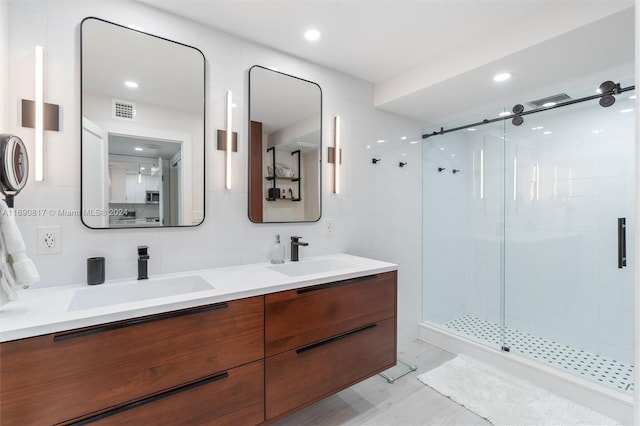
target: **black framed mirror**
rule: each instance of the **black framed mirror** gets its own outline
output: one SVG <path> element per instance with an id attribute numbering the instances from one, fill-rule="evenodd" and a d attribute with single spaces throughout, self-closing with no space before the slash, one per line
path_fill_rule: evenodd
<path id="1" fill-rule="evenodd" d="M 82 96 L 81 189 L 82 221 L 88 227 L 101 229 L 176 226 L 196 226 L 204 221 L 205 83 L 205 58 L 201 51 L 193 47 L 96 18 L 83 19 L 81 26 L 81 92 Z"/>
<path id="2" fill-rule="evenodd" d="M 298 222 L 313 222 L 320 220 L 321 212 L 322 92 L 320 86 L 316 83 L 256 65 L 249 69 L 249 217 L 252 222 L 259 223 Z"/>

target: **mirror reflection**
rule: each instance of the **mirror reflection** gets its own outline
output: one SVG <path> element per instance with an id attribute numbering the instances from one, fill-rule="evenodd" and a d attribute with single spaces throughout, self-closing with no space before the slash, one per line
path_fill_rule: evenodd
<path id="1" fill-rule="evenodd" d="M 165 226 L 191 226 L 200 224 L 204 217 L 204 124 L 205 64 L 203 54 L 195 48 L 94 18 L 86 18 L 81 25 L 82 63 L 82 218 L 84 224 L 92 228 L 150 227 Z"/>
<path id="2" fill-rule="evenodd" d="M 255 223 L 281 222 L 307 222 L 320 220 L 321 211 L 321 126 L 322 98 L 320 86 L 315 83 L 259 66 L 253 66 L 249 72 L 249 115 L 250 119 L 249 142 L 249 217 Z"/>

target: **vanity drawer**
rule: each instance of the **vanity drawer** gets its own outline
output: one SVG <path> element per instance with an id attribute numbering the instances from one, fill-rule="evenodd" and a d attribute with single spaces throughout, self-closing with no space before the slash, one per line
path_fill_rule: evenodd
<path id="1" fill-rule="evenodd" d="M 80 423 L 98 426 L 118 426 L 127 424 L 138 425 L 254 425 L 264 423 L 264 361 L 257 361 L 250 364 L 229 370 L 209 378 L 136 402 L 88 419 Z"/>
<path id="2" fill-rule="evenodd" d="M 276 293 L 265 296 L 265 351 L 267 356 L 293 349 L 382 320 L 396 316 L 396 271 L 385 273 Z"/>
<path id="3" fill-rule="evenodd" d="M 266 404 L 266 417 L 268 421 L 276 419 L 330 395 L 395 365 L 396 361 L 396 322 L 394 317 L 324 341 L 269 357 L 265 362 Z"/>
<path id="4" fill-rule="evenodd" d="M 4 343 L 0 345 L 0 376 L 0 406 L 3 424 L 52 424 L 101 410 L 203 378 L 264 357 L 264 297 L 251 298 L 162 314 Z"/>

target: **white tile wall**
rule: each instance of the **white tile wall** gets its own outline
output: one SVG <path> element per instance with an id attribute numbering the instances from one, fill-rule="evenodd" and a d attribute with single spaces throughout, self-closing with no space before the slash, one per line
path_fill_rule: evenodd
<path id="1" fill-rule="evenodd" d="M 39 287 L 80 283 L 85 280 L 85 258 L 105 255 L 107 279 L 135 276 L 136 270 L 136 245 L 147 244 L 150 248 L 150 274 L 265 261 L 274 234 L 303 236 L 311 245 L 302 249 L 301 256 L 308 256 L 344 252 L 399 263 L 399 340 L 403 342 L 415 339 L 420 318 L 419 295 L 421 291 L 421 175 L 420 144 L 408 143 L 419 139 L 420 127 L 418 123 L 373 108 L 373 86 L 366 82 L 268 49 L 130 1 L 70 1 L 8 1 L 9 53 L 8 98 L 3 97 L 3 107 L 8 107 L 9 123 L 3 130 L 19 135 L 33 153 L 33 132 L 19 126 L 19 99 L 33 99 L 33 86 L 29 77 L 33 68 L 33 46 L 37 43 L 44 45 L 46 54 L 46 101 L 61 105 L 61 132 L 46 132 L 45 182 L 30 181 L 16 200 L 16 208 L 61 208 L 76 210 L 80 207 L 79 161 L 80 157 L 79 62 L 80 21 L 89 15 L 125 25 L 138 24 L 150 33 L 197 47 L 203 51 L 207 60 L 207 122 L 206 217 L 203 225 L 193 228 L 150 230 L 92 230 L 85 228 L 77 217 L 49 216 L 17 219 L 26 242 L 29 256 L 34 260 L 42 276 Z M 331 195 L 332 165 L 323 164 L 323 214 L 319 223 L 254 225 L 247 219 L 247 70 L 254 64 L 277 67 L 281 71 L 317 82 L 323 89 L 323 145 L 332 145 L 333 116 L 341 115 L 344 141 L 342 193 Z M 234 115 L 234 129 L 239 132 L 239 151 L 233 156 L 234 168 L 231 192 L 224 191 L 224 155 L 212 147 L 215 129 L 224 127 L 224 98 L 226 90 L 233 90 L 237 110 Z M 35 248 L 36 229 L 40 225 L 60 225 L 62 235 L 62 255 L 37 256 Z M 335 235 L 325 236 L 323 222 L 327 217 L 335 221 Z M 383 159 L 376 167 L 370 163 L 372 155 Z M 397 166 L 400 160 L 409 163 L 404 169 Z"/>
<path id="2" fill-rule="evenodd" d="M 0 58 L 8 58 L 8 53 L 9 26 L 8 23 L 8 0 L 0 0 Z M 0 63 L 0 99 L 8 99 L 8 72 L 9 66 L 8 61 L 4 60 Z M 7 128 L 9 119 L 8 103 L 3 101 L 0 105 L 0 130 Z"/>

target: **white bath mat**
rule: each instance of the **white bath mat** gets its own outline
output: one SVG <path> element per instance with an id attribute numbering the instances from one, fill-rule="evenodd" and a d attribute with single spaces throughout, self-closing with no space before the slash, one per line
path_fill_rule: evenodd
<path id="1" fill-rule="evenodd" d="M 590 409 L 541 388 L 528 381 L 517 378 L 488 365 L 464 356 L 458 356 L 434 369 L 420 375 L 418 379 L 435 390 L 496 425 L 615 425 L 619 423 Z"/>

